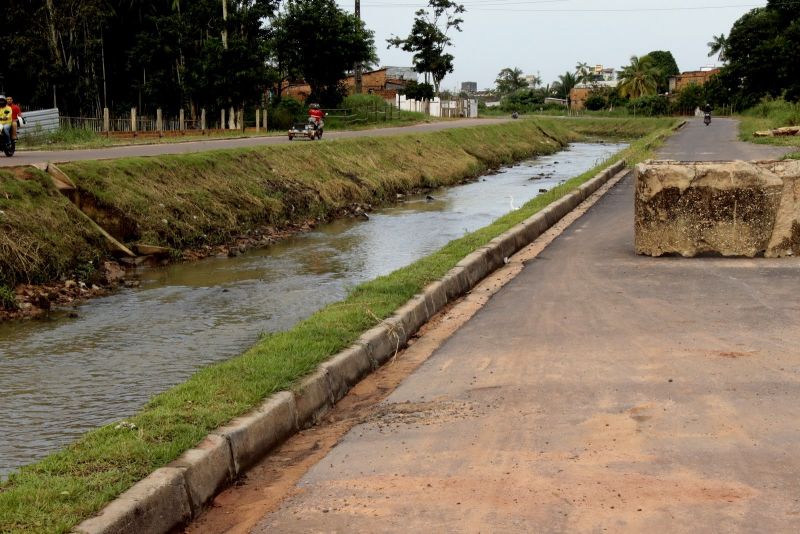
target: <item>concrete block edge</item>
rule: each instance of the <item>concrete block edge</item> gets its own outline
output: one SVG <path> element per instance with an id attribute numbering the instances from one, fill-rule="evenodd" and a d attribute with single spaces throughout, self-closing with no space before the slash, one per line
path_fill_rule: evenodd
<path id="1" fill-rule="evenodd" d="M 432 283 L 390 317 L 368 331 L 351 346 L 333 356 L 307 377 L 292 391 L 275 393 L 266 399 L 259 407 L 211 433 L 207 439 L 223 439 L 228 454 L 211 454 L 201 445 L 185 452 L 179 459 L 139 482 L 103 508 L 99 514 L 82 522 L 72 531 L 81 534 L 119 534 L 130 532 L 166 533 L 200 515 L 203 507 L 237 475 L 241 475 L 246 469 L 240 469 L 229 432 L 232 427 L 245 432 L 257 423 L 253 416 L 265 416 L 271 411 L 280 411 L 287 420 L 276 433 L 270 433 L 254 446 L 260 458 L 301 429 L 312 426 L 361 379 L 391 359 L 416 331 L 450 302 L 469 292 L 477 283 L 502 265 L 506 258 L 524 248 L 625 168 L 625 161 L 621 159 L 563 197 L 500 235 L 464 258 L 440 280 Z M 153 484 L 169 485 L 174 477 L 179 477 L 182 487 L 180 501 L 169 513 L 159 515 L 151 524 L 125 525 L 121 518 L 133 516 L 143 518 L 142 509 L 157 509 L 163 499 L 162 494 L 152 488 Z M 230 475 L 212 486 L 214 493 L 210 494 L 207 479 L 205 487 L 193 487 L 193 481 L 201 477 L 186 477 L 187 469 L 200 469 L 218 473 L 226 470 Z M 173 478 L 163 477 L 159 483 L 156 476 L 168 469 Z M 398 341 L 398 328 L 401 324 L 405 330 L 412 326 L 414 331 L 403 331 Z M 143 494 L 143 498 L 131 499 L 131 494 Z M 210 465 L 212 462 L 228 462 L 224 465 Z M 204 502 L 198 502 L 198 496 L 207 496 Z M 342 366 L 350 368 L 343 373 Z"/>

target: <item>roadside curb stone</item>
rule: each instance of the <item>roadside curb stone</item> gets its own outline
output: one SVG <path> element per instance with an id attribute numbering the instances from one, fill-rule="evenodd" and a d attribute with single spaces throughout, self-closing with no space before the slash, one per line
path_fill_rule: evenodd
<path id="1" fill-rule="evenodd" d="M 507 259 L 533 241 L 624 169 L 624 160 L 609 167 L 576 189 L 490 241 L 464 258 L 440 280 L 432 283 L 388 318 L 361 335 L 355 343 L 323 363 L 292 390 L 275 393 L 259 407 L 211 433 L 201 444 L 185 453 L 168 466 L 157 470 L 107 505 L 98 515 L 79 524 L 73 531 L 82 534 L 165 533 L 173 530 L 200 514 L 204 505 L 233 478 L 242 474 L 275 447 L 299 430 L 317 424 L 325 413 L 364 377 L 391 359 L 418 329 L 450 302 L 470 291 L 479 281 L 504 264 Z"/>

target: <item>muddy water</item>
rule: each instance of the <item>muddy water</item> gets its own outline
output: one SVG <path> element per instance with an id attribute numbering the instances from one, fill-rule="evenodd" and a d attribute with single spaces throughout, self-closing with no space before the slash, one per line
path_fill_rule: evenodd
<path id="1" fill-rule="evenodd" d="M 434 251 L 451 240 L 486 225 L 539 193 L 587 170 L 625 146 L 617 144 L 574 144 L 567 151 L 510 167 L 470 184 L 432 192 L 433 201 L 422 196 L 406 198 L 404 203 L 371 213 L 369 220 L 340 220 L 266 248 L 234 258 L 212 259 L 141 272 L 141 287 L 94 300 L 76 308 L 77 318 L 60 313 L 47 320 L 0 325 L 0 477 L 67 444 L 86 431 L 131 415 L 152 396 L 189 377 L 198 367 L 238 355 L 263 333 L 284 330 L 324 305 L 342 298 L 352 286 L 392 271 Z"/>

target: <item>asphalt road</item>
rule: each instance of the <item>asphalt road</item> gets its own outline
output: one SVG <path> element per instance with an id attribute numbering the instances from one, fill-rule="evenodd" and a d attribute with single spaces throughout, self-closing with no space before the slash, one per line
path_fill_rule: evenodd
<path id="1" fill-rule="evenodd" d="M 0 158 L 0 166 L 11 166 L 30 165 L 51 162 L 55 163 L 73 161 L 113 159 L 137 156 L 149 156 L 190 153 L 210 150 L 282 144 L 290 143 L 287 136 L 278 137 L 253 137 L 234 139 L 222 139 L 173 143 L 134 145 L 108 148 L 77 150 L 45 151 L 20 150 L 11 158 Z M 356 137 L 379 137 L 410 133 L 424 133 L 471 126 L 503 123 L 510 119 L 490 119 L 467 119 L 419 124 L 410 126 L 351 131 L 327 131 L 322 141 Z M 306 140 L 296 140 L 291 142 L 298 143 L 311 142 Z"/>
<path id="2" fill-rule="evenodd" d="M 799 259 L 650 258 L 633 255 L 633 180 L 625 179 L 541 253 L 389 395 L 376 414 L 351 429 L 321 460 L 308 470 L 278 508 L 259 521 L 252 532 L 796 532 L 800 523 L 800 460 L 795 452 L 800 442 L 800 334 Z M 683 160 L 772 157 L 776 149 L 732 142 L 734 123 L 716 119 L 708 129 L 694 120 L 663 147 L 662 156 Z"/>

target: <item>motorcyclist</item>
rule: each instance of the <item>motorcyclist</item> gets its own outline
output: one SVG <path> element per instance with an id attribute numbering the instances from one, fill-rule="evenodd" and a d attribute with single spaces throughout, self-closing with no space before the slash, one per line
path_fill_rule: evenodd
<path id="1" fill-rule="evenodd" d="M 13 139 L 12 134 L 13 113 L 13 109 L 8 103 L 5 95 L 0 94 L 0 126 L 7 139 Z"/>
<path id="2" fill-rule="evenodd" d="M 308 113 L 309 117 L 309 122 L 315 125 L 314 126 L 316 130 L 322 127 L 325 115 L 324 111 L 320 108 L 319 104 L 313 103 L 309 105 L 309 109 Z"/>
<path id="3" fill-rule="evenodd" d="M 708 103 L 707 102 L 703 108 L 704 113 L 710 115 L 712 111 L 712 106 Z"/>

